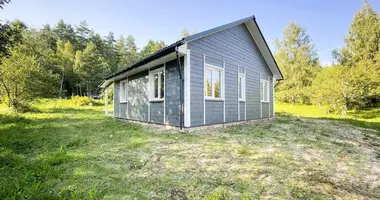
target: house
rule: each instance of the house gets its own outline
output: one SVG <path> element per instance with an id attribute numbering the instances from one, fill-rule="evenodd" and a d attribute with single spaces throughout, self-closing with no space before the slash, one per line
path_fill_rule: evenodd
<path id="1" fill-rule="evenodd" d="M 255 17 L 253 16 L 186 37 L 166 47 L 121 71 L 106 78 L 102 84 L 101 88 L 114 87 L 114 111 L 113 116 L 117 118 L 167 125 L 183 128 L 261 119 L 274 118 L 274 81 L 284 79 L 257 24 Z"/>

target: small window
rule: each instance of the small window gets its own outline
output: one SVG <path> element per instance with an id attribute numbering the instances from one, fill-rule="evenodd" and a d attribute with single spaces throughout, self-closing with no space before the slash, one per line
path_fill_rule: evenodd
<path id="1" fill-rule="evenodd" d="M 120 93 L 119 91 L 120 97 L 120 102 L 127 102 L 127 85 L 128 81 L 126 80 L 122 81 L 120 83 Z"/>
<path id="2" fill-rule="evenodd" d="M 223 69 L 209 65 L 207 65 L 205 70 L 204 79 L 204 89 L 205 93 L 204 94 L 206 98 L 211 99 L 222 99 L 222 93 L 223 83 L 222 79 L 223 75 Z"/>
<path id="3" fill-rule="evenodd" d="M 149 76 L 150 88 L 150 100 L 153 101 L 160 101 L 164 100 L 165 88 L 165 78 L 164 69 L 162 68 L 152 71 L 151 70 Z"/>
<path id="4" fill-rule="evenodd" d="M 239 101 L 245 101 L 246 94 L 244 93 L 246 93 L 245 82 L 245 74 L 239 73 L 238 80 L 238 91 Z"/>
<path id="5" fill-rule="evenodd" d="M 269 102 L 269 86 L 268 81 L 264 80 L 261 80 L 260 88 L 261 96 L 261 101 L 264 102 Z"/>

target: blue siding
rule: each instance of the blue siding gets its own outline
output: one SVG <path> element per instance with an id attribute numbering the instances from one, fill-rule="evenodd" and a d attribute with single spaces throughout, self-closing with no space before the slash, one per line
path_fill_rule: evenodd
<path id="1" fill-rule="evenodd" d="M 129 119 L 143 121 L 148 121 L 148 112 L 149 108 L 148 93 L 148 82 L 149 80 L 148 75 L 148 71 L 145 71 L 131 76 L 129 76 L 128 87 L 128 95 L 127 93 L 129 103 L 128 112 Z"/>
<path id="2" fill-rule="evenodd" d="M 150 102 L 150 118 L 151 122 L 156 123 L 163 124 L 164 122 L 164 102 Z"/>
<path id="3" fill-rule="evenodd" d="M 221 60 L 231 64 L 233 66 L 238 66 L 246 71 L 246 93 L 247 115 L 247 119 L 260 119 L 260 74 L 267 77 L 272 76 L 271 72 L 258 48 L 244 23 L 196 40 L 189 42 L 187 47 L 192 50 L 191 57 L 191 76 L 191 125 L 194 126 L 203 124 L 201 116 L 203 116 L 203 78 L 203 54 L 206 55 L 206 60 L 212 60 L 208 58 L 214 58 L 214 60 Z M 226 113 L 226 121 L 232 121 L 237 114 L 229 111 L 233 108 L 232 97 L 228 96 L 227 95 L 231 93 L 227 87 L 227 81 L 226 84 L 226 112 L 228 109 L 228 114 Z M 206 120 L 211 115 L 207 114 L 208 109 L 206 104 Z M 217 119 L 218 117 L 212 115 L 213 119 L 209 121 L 215 122 L 214 118 Z M 225 69 L 225 73 L 232 73 L 229 69 Z M 226 74 L 225 82 L 230 76 Z M 217 123 L 221 123 L 220 119 Z M 236 92 L 236 99 L 238 98 Z M 263 115 L 263 117 L 269 117 L 264 115 Z"/>
<path id="4" fill-rule="evenodd" d="M 225 96 L 226 122 L 234 122 L 238 121 L 238 72 L 238 67 L 234 65 L 229 63 L 225 63 Z"/>
<path id="5" fill-rule="evenodd" d="M 269 103 L 265 103 L 267 102 L 263 103 L 262 104 L 262 117 L 265 118 L 269 118 L 270 117 L 269 114 Z"/>
<path id="6" fill-rule="evenodd" d="M 120 81 L 115 81 L 114 84 L 114 106 L 113 104 L 114 108 L 114 115 L 115 117 L 119 117 L 119 104 L 120 106 L 119 101 L 119 95 L 120 85 Z"/>
<path id="7" fill-rule="evenodd" d="M 203 125 L 204 123 L 204 68 L 204 58 L 202 54 L 199 54 L 195 52 L 191 52 L 190 61 L 190 66 L 191 64 L 190 71 L 190 79 L 191 108 L 191 126 L 196 126 Z"/>
<path id="8" fill-rule="evenodd" d="M 127 103 L 120 103 L 119 106 L 119 113 L 120 111 L 119 116 L 121 118 L 125 118 L 126 120 L 127 116 Z"/>
<path id="9" fill-rule="evenodd" d="M 223 61 L 219 60 L 216 59 L 208 56 L 205 57 L 206 64 L 208 64 L 222 68 L 223 68 Z"/>
<path id="10" fill-rule="evenodd" d="M 222 101 L 210 101 L 206 100 L 205 104 L 206 108 L 206 125 L 211 124 L 223 123 L 224 116 L 223 115 L 223 106 L 224 102 Z"/>
<path id="11" fill-rule="evenodd" d="M 166 116 L 166 123 L 170 125 L 177 126 L 181 125 L 180 124 L 180 78 L 178 69 L 177 64 L 177 60 L 172 60 L 174 61 L 167 62 L 166 65 L 166 70 L 165 79 L 166 83 L 165 86 L 165 90 Z M 182 71 L 182 75 L 183 73 L 183 56 L 180 60 L 181 61 Z"/>
<path id="12" fill-rule="evenodd" d="M 240 121 L 244 121 L 245 119 L 245 102 L 239 102 L 240 114 Z"/>

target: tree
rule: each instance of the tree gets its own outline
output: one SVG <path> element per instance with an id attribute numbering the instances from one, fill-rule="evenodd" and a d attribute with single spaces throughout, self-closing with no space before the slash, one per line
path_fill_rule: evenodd
<path id="1" fill-rule="evenodd" d="M 3 9 L 6 3 L 7 4 L 11 2 L 11 0 L 0 0 L 0 9 Z"/>
<path id="2" fill-rule="evenodd" d="M 81 80 L 79 84 L 80 89 L 86 86 L 86 91 L 87 95 L 92 93 L 96 93 L 100 90 L 98 87 L 105 75 L 109 73 L 107 64 L 104 59 L 100 54 L 94 43 L 89 42 L 86 47 L 85 51 L 76 51 L 74 70 L 77 73 Z"/>
<path id="3" fill-rule="evenodd" d="M 18 20 L 14 20 L 16 21 L 10 22 L 9 21 L 4 24 L 0 24 L 0 58 L 4 56 L 9 56 L 10 54 L 9 53 L 10 49 L 22 41 L 22 34 L 27 28 L 27 26 L 22 22 Z"/>
<path id="4" fill-rule="evenodd" d="M 105 51 L 105 57 L 110 69 L 108 70 L 112 73 L 116 73 L 118 69 L 118 58 L 116 45 L 116 41 L 112 32 L 108 32 L 110 33 L 105 37 L 105 47 L 104 45 Z"/>
<path id="5" fill-rule="evenodd" d="M 362 108 L 370 106 L 375 101 L 380 101 L 380 42 L 380 18 L 366 0 L 359 12 L 355 14 L 354 18 L 349 30 L 349 33 L 345 39 L 345 46 L 340 50 L 334 50 L 333 55 L 339 64 L 345 66 L 347 70 L 352 72 L 345 78 L 351 81 L 350 86 L 353 92 L 357 93 L 355 98 L 350 99 L 350 108 Z"/>
<path id="6" fill-rule="evenodd" d="M 138 60 L 137 46 L 136 46 L 134 37 L 133 36 L 129 36 L 126 38 L 122 35 L 119 39 L 116 44 L 116 48 L 119 62 L 118 63 L 118 70 L 121 70 L 126 68 L 130 66 Z"/>
<path id="7" fill-rule="evenodd" d="M 284 76 L 285 80 L 280 82 L 276 87 L 277 94 L 276 98 L 281 101 L 296 103 L 309 103 L 310 100 L 308 92 L 316 75 L 321 68 L 319 63 L 319 59 L 316 52 L 315 47 L 306 31 L 306 29 L 299 26 L 292 21 L 284 30 L 283 35 L 283 41 L 276 39 L 275 43 L 277 51 L 276 50 L 275 58 L 279 65 Z"/>
<path id="8" fill-rule="evenodd" d="M 350 71 L 346 71 L 344 66 L 333 66 L 331 67 L 326 67 L 318 74 L 313 83 L 312 92 L 313 90 L 312 97 L 312 103 L 319 106 L 327 107 L 329 112 L 340 112 L 345 115 L 349 107 L 349 101 L 355 94 L 350 90 L 349 81 L 345 77 L 351 73 Z"/>
<path id="9" fill-rule="evenodd" d="M 8 107 L 12 107 L 17 111 L 22 111 L 29 102 L 35 98 L 41 97 L 45 97 L 53 92 L 51 85 L 51 83 L 56 81 L 57 77 L 51 71 L 47 71 L 37 62 L 37 56 L 29 54 L 28 47 L 23 44 L 18 44 L 11 52 L 11 56 L 8 58 L 3 58 L 0 70 L 0 89 L 4 95 L 2 100 L 7 103 Z"/>
<path id="10" fill-rule="evenodd" d="M 66 75 L 73 76 L 73 69 L 75 58 L 74 49 L 70 42 L 69 41 L 65 42 L 64 42 L 60 40 L 60 41 L 57 42 L 57 50 L 56 52 L 58 64 L 62 72 L 61 75 L 61 79 L 59 92 L 59 96 L 61 99 L 62 95 L 63 86 L 65 78 Z"/>
<path id="11" fill-rule="evenodd" d="M 146 46 L 143 47 L 140 53 L 140 59 L 142 59 L 152 54 L 165 47 L 165 43 L 162 41 L 157 41 L 149 40 Z"/>

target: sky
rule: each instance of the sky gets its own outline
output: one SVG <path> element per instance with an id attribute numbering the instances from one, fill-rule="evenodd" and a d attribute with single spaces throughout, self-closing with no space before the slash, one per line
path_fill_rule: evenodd
<path id="1" fill-rule="evenodd" d="M 292 21 L 305 28 L 315 44 L 322 66 L 332 63 L 331 50 L 344 46 L 344 38 L 347 34 L 354 15 L 361 7 L 363 0 L 267 0 L 193 0 L 189 1 L 165 0 L 88 0 L 12 0 L 0 13 L 0 20 L 11 20 L 18 19 L 33 27 L 41 27 L 45 24 L 55 25 L 60 18 L 67 23 L 78 25 L 84 19 L 94 31 L 104 36 L 111 31 L 118 37 L 122 34 L 134 36 L 139 49 L 146 44 L 149 39 L 162 40 L 167 44 L 173 43 L 180 38 L 182 30 L 186 29 L 192 32 L 199 32 L 243 18 L 254 15 L 272 51 L 275 51 L 274 42 L 275 38 L 281 38 L 283 30 L 288 23 Z M 369 0 L 368 1 L 376 11 L 380 13 L 380 0 Z"/>

